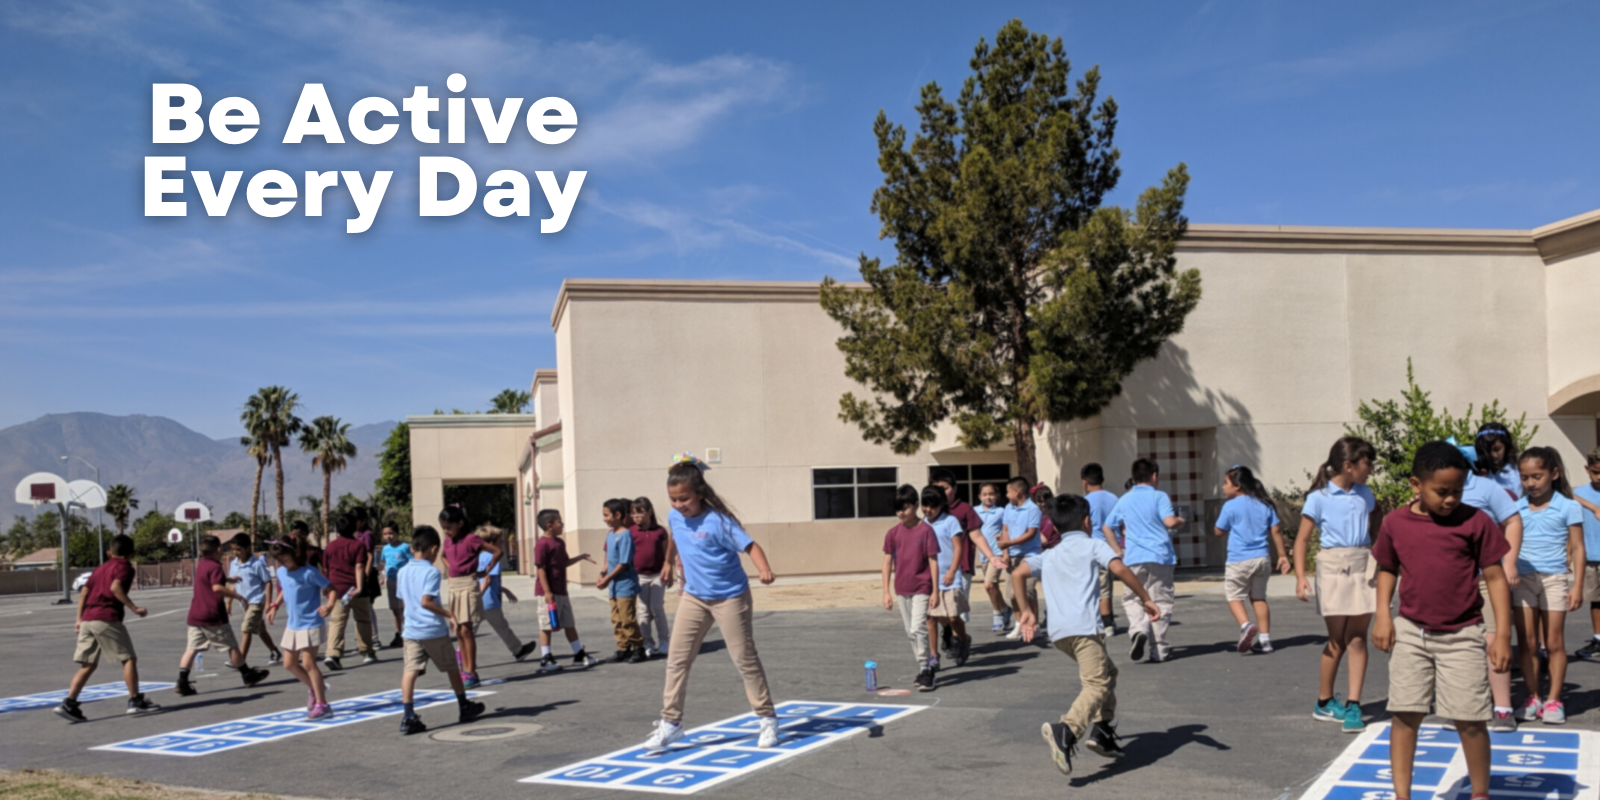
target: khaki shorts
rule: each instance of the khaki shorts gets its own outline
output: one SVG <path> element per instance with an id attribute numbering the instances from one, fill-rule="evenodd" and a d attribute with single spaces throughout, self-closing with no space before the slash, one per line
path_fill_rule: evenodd
<path id="1" fill-rule="evenodd" d="M 279 644 L 280 648 L 285 651 L 312 650 L 319 649 L 327 643 L 327 626 L 324 624 L 310 629 L 300 630 L 286 630 Z"/>
<path id="2" fill-rule="evenodd" d="M 123 623 L 106 621 L 86 621 L 80 623 L 73 660 L 81 664 L 88 665 L 97 664 L 102 651 L 117 659 L 119 663 L 125 663 L 136 658 L 130 638 Z"/>
<path id="3" fill-rule="evenodd" d="M 187 640 L 186 649 L 192 651 L 205 651 L 213 644 L 224 653 L 239 648 L 233 630 L 226 624 L 217 626 L 200 626 L 190 625 L 187 629 Z"/>
<path id="4" fill-rule="evenodd" d="M 1099 570 L 1099 596 L 1102 602 L 1110 602 L 1113 598 L 1113 582 L 1116 578 L 1106 569 Z"/>
<path id="5" fill-rule="evenodd" d="M 569 597 L 565 595 L 556 595 L 553 599 L 561 629 L 575 629 L 575 622 Z M 547 605 L 539 614 L 539 630 L 543 632 L 552 632 Z"/>
<path id="6" fill-rule="evenodd" d="M 962 586 L 958 588 L 940 591 L 940 606 L 936 609 L 930 609 L 929 615 L 936 618 L 946 618 L 968 614 L 970 611 L 967 587 Z"/>
<path id="7" fill-rule="evenodd" d="M 1325 617 L 1371 615 L 1376 611 L 1376 563 L 1365 546 L 1322 550 L 1317 554 L 1316 573 L 1316 589 L 1319 614 Z"/>
<path id="8" fill-rule="evenodd" d="M 482 600 L 478 578 L 468 575 L 449 578 L 448 586 L 449 609 L 457 625 L 470 624 L 475 629 L 482 621 Z"/>
<path id="9" fill-rule="evenodd" d="M 246 607 L 241 628 L 242 633 L 248 635 L 252 634 L 265 637 L 269 634 L 264 618 L 264 605 L 259 604 L 250 604 Z"/>
<path id="10" fill-rule="evenodd" d="M 1225 581 L 1225 599 L 1229 601 L 1252 601 L 1265 600 L 1270 567 L 1267 556 L 1226 564 Z"/>
<path id="11" fill-rule="evenodd" d="M 1002 567 L 995 561 L 989 561 L 985 568 L 983 581 L 986 586 L 993 585 L 1001 585 L 1009 582 L 1009 570 Z"/>
<path id="12" fill-rule="evenodd" d="M 455 659 L 455 651 L 449 636 L 429 639 L 422 640 L 404 639 L 403 671 L 407 673 L 426 673 L 429 660 L 445 675 L 459 671 Z"/>
<path id="13" fill-rule="evenodd" d="M 1461 721 L 1488 721 L 1492 714 L 1485 627 L 1480 623 L 1449 633 L 1427 633 L 1407 618 L 1395 616 L 1395 641 L 1389 663 L 1390 686 L 1387 707 L 1389 712 L 1435 713 L 1447 719 Z"/>
<path id="14" fill-rule="evenodd" d="M 1583 588 L 1583 599 L 1590 603 L 1600 603 L 1600 561 L 1587 561 L 1584 569 Z"/>
<path id="15" fill-rule="evenodd" d="M 392 578 L 386 578 L 385 589 L 388 605 L 391 611 L 403 611 L 404 604 L 397 592 L 398 575 Z"/>
<path id="16" fill-rule="evenodd" d="M 1533 608 L 1543 611 L 1565 611 L 1572 584 L 1571 573 L 1549 574 L 1535 573 L 1519 574 L 1519 580 L 1513 591 L 1513 606 L 1521 608 Z"/>

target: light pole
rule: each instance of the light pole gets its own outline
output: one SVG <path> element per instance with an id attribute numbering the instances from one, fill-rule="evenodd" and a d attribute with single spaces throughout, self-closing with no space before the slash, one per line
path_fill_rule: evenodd
<path id="1" fill-rule="evenodd" d="M 103 540 L 103 511 L 97 507 L 97 534 L 99 563 L 103 564 L 105 551 Z M 102 486 L 99 475 L 98 468 L 88 462 L 80 456 L 70 455 L 64 455 L 59 458 L 70 466 L 69 458 L 75 458 L 93 470 L 95 474 L 95 483 Z M 63 551 L 63 565 L 65 565 L 65 551 Z"/>

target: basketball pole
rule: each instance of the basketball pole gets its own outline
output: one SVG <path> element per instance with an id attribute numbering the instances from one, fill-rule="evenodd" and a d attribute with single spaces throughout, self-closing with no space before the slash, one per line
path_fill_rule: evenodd
<path id="1" fill-rule="evenodd" d="M 62 591 L 62 596 L 55 604 L 69 604 L 73 602 L 70 593 L 68 546 L 67 505 L 63 503 L 57 503 L 61 518 L 60 572 Z"/>

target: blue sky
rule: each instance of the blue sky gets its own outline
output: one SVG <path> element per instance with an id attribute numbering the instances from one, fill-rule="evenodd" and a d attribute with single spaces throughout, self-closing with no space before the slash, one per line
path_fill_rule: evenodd
<path id="1" fill-rule="evenodd" d="M 854 275 L 856 254 L 893 255 L 867 205 L 879 180 L 870 123 L 879 109 L 911 126 L 919 86 L 935 80 L 955 95 L 976 42 L 1012 17 L 1064 41 L 1077 73 L 1099 63 L 1103 90 L 1119 101 L 1123 183 L 1113 201 L 1125 204 L 1180 160 L 1192 171 L 1188 211 L 1193 222 L 1528 228 L 1600 207 L 1600 51 L 1592 46 L 1600 9 L 1595 3 L 857 3 L 728 4 L 512 3 L 131 3 L 0 3 L 0 428 L 65 410 L 166 415 L 212 436 L 235 435 L 241 402 L 260 385 L 287 384 L 301 393 L 308 414 L 334 414 L 358 425 L 443 408 L 481 409 L 501 387 L 525 388 L 534 369 L 555 366 L 548 311 L 565 276 L 807 280 Z M 421 83 L 439 98 L 452 71 L 468 77 L 467 97 L 566 97 L 579 110 L 578 134 L 564 146 L 537 145 L 520 129 L 505 146 L 484 145 L 470 111 L 468 144 L 418 146 L 403 129 L 388 146 L 279 143 L 302 83 L 323 82 L 339 114 L 368 94 L 398 102 Z M 328 193 L 324 217 L 258 218 L 239 196 L 227 218 L 204 217 L 191 184 L 186 219 L 142 217 L 142 158 L 185 154 L 192 169 L 288 170 L 395 169 L 394 182 L 371 232 L 345 234 L 350 205 L 341 188 Z M 579 205 L 563 233 L 540 235 L 537 183 L 531 218 L 490 219 L 479 207 L 452 219 L 420 219 L 416 212 L 417 155 L 457 155 L 478 170 L 588 170 Z M 263 115 L 262 133 L 245 146 L 150 144 L 150 84 L 192 82 L 210 103 L 231 94 L 252 99 Z"/>

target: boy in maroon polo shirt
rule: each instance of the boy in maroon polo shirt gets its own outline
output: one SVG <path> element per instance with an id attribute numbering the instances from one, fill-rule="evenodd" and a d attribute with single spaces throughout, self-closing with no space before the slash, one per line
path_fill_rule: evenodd
<path id="1" fill-rule="evenodd" d="M 191 696 L 198 693 L 190 681 L 190 673 L 196 654 L 214 645 L 226 654 L 232 667 L 238 671 L 246 687 L 254 686 L 270 674 L 268 670 L 253 668 L 247 665 L 230 625 L 224 598 L 230 598 L 245 603 L 245 598 L 228 586 L 228 578 L 220 560 L 221 544 L 219 537 L 207 534 L 201 537 L 198 548 L 200 557 L 195 564 L 191 606 L 186 621 L 188 626 L 187 645 L 180 659 L 178 681 L 174 691 L 181 696 Z"/>
<path id="2" fill-rule="evenodd" d="M 594 561 L 587 553 L 570 558 L 563 539 L 564 523 L 559 512 L 554 509 L 543 509 L 536 516 L 536 524 L 542 533 L 535 546 L 534 559 L 536 575 L 536 593 L 542 596 L 546 605 L 546 612 L 540 614 L 541 671 L 561 670 L 551 649 L 552 634 L 558 628 L 564 631 L 573 653 L 573 665 L 580 667 L 593 666 L 598 662 L 587 654 L 580 639 L 567 590 L 567 570 L 570 564 L 577 561 Z"/>
<path id="3" fill-rule="evenodd" d="M 1422 445 L 1415 455 L 1410 483 L 1417 500 L 1386 515 L 1371 554 L 1378 565 L 1377 610 L 1370 641 L 1391 656 L 1388 709 L 1395 718 L 1391 730 L 1391 766 L 1395 800 L 1409 800 L 1419 725 L 1430 710 L 1454 721 L 1468 768 L 1473 799 L 1488 798 L 1491 748 L 1487 726 L 1493 712 L 1487 671 L 1506 672 L 1510 661 L 1510 595 L 1501 560 L 1511 549 L 1500 527 L 1483 512 L 1460 502 L 1470 465 L 1456 446 L 1439 440 Z M 1496 634 L 1487 648 L 1477 576 L 1481 569 L 1496 619 Z M 1399 618 L 1392 617 L 1390 607 L 1398 578 L 1400 587 Z"/>
<path id="4" fill-rule="evenodd" d="M 333 590 L 340 599 L 334 606 L 329 616 L 329 637 L 324 664 L 331 671 L 341 670 L 346 630 L 350 620 L 354 617 L 358 649 L 365 665 L 377 661 L 371 610 L 371 599 L 366 596 L 365 585 L 372 559 L 372 549 L 356 536 L 356 519 L 348 514 L 340 514 L 333 520 L 337 536 L 328 545 L 324 554 L 325 573 Z"/>
<path id="5" fill-rule="evenodd" d="M 930 610 L 938 607 L 939 594 L 934 591 L 933 576 L 938 573 L 937 559 L 940 551 L 936 533 L 919 518 L 920 493 L 911 485 L 901 485 L 896 494 L 898 523 L 887 531 L 883 546 L 884 558 L 882 567 L 883 603 L 887 611 L 898 606 L 920 670 L 915 683 L 920 691 L 933 691 L 936 682 L 928 638 L 928 619 Z"/>
<path id="6" fill-rule="evenodd" d="M 93 571 L 79 595 L 76 631 L 77 641 L 73 658 L 80 666 L 70 682 L 67 696 L 53 712 L 73 723 L 86 721 L 77 698 L 96 669 L 101 652 L 105 651 L 122 662 L 124 679 L 129 693 L 127 714 L 146 714 L 160 711 L 161 707 L 148 701 L 140 691 L 136 655 L 123 622 L 125 609 L 130 609 L 141 618 L 146 616 L 146 609 L 133 604 L 127 593 L 134 583 L 135 571 L 127 559 L 135 551 L 132 537 L 121 534 L 113 537 L 107 552 L 108 559 Z"/>

